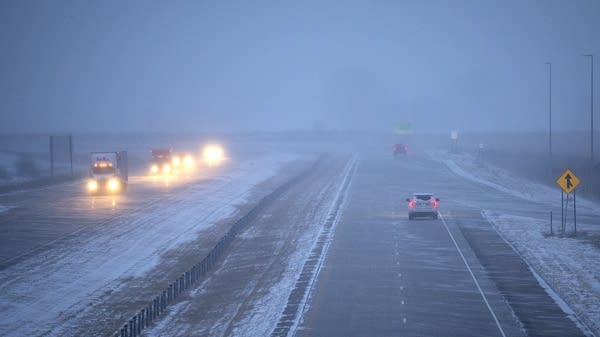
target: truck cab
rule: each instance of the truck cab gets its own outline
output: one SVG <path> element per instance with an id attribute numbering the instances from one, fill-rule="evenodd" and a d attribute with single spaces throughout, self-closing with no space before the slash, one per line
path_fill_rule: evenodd
<path id="1" fill-rule="evenodd" d="M 128 181 L 127 156 L 125 151 L 121 151 L 117 152 L 95 152 L 91 153 L 91 161 L 90 165 L 89 178 L 87 182 L 87 190 L 91 193 L 118 193 L 125 189 Z"/>
<path id="2" fill-rule="evenodd" d="M 173 158 L 173 154 L 171 149 L 153 149 L 151 152 L 150 169 L 150 173 L 154 175 L 162 174 L 167 175 L 171 173 L 173 169 L 172 162 Z"/>

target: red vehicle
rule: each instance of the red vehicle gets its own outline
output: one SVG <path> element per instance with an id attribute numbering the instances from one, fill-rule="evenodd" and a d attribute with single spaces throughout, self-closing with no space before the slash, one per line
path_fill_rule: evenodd
<path id="1" fill-rule="evenodd" d="M 408 146 L 405 144 L 394 144 L 392 148 L 392 152 L 394 157 L 396 157 L 400 155 L 406 155 L 408 151 Z"/>

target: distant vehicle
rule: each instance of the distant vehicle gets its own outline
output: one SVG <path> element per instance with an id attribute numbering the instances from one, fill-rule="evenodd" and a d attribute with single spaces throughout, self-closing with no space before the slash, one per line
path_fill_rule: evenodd
<path id="1" fill-rule="evenodd" d="M 406 200 L 408 203 L 408 217 L 410 221 L 417 217 L 431 217 L 434 219 L 438 219 L 438 211 L 439 207 L 440 199 L 434 197 L 433 193 L 414 193 L 412 198 L 407 198 Z"/>
<path id="2" fill-rule="evenodd" d="M 394 157 L 396 157 L 400 155 L 407 155 L 408 150 L 408 146 L 405 144 L 394 144 L 392 147 L 392 152 Z"/>
<path id="3" fill-rule="evenodd" d="M 191 154 L 187 153 L 182 153 L 180 154 L 172 154 L 172 158 L 171 163 L 173 172 L 176 173 L 189 172 L 195 168 L 195 159 Z"/>
<path id="4" fill-rule="evenodd" d="M 220 145 L 216 144 L 209 144 L 203 147 L 202 154 L 205 163 L 210 166 L 216 166 L 225 160 L 225 152 L 224 148 Z"/>
<path id="5" fill-rule="evenodd" d="M 100 193 L 118 193 L 124 190 L 126 187 L 128 180 L 127 151 L 119 151 L 117 152 L 92 152 L 89 176 L 90 176 L 87 182 L 87 191 L 93 194 Z"/>
<path id="6" fill-rule="evenodd" d="M 170 174 L 173 168 L 173 155 L 171 149 L 153 149 L 151 152 L 150 169 L 150 173 L 155 175 L 162 174 Z"/>

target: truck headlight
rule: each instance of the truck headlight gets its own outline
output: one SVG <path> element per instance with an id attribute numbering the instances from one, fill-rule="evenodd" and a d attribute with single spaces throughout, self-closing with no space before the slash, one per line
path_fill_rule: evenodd
<path id="1" fill-rule="evenodd" d="M 210 164 L 217 164 L 223 160 L 224 158 L 224 151 L 222 147 L 218 145 L 207 145 L 203 150 L 203 156 L 205 161 Z"/>
<path id="2" fill-rule="evenodd" d="M 184 158 L 184 165 L 189 168 L 192 167 L 193 167 L 194 163 L 193 157 L 190 155 L 186 155 Z"/>
<path id="3" fill-rule="evenodd" d="M 151 173 L 153 174 L 157 174 L 159 172 L 159 168 L 158 165 L 152 165 L 150 169 Z"/>
<path id="4" fill-rule="evenodd" d="M 166 163 L 163 167 L 163 173 L 167 174 L 171 172 L 171 166 L 167 164 Z"/>
<path id="5" fill-rule="evenodd" d="M 120 188 L 120 183 L 118 179 L 112 178 L 108 180 L 107 185 L 107 189 L 112 192 L 115 192 L 119 190 Z"/>
<path id="6" fill-rule="evenodd" d="M 98 188 L 98 182 L 96 180 L 90 179 L 92 180 L 88 180 L 87 185 L 87 189 L 89 192 L 93 192 L 97 190 Z"/>

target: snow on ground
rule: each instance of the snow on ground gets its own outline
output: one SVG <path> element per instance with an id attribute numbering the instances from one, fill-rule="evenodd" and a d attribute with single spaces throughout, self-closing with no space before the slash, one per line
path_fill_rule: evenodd
<path id="1" fill-rule="evenodd" d="M 492 211 L 484 212 L 484 214 L 497 230 L 514 248 L 540 277 L 549 286 L 560 298 L 554 298 L 560 306 L 560 299 L 564 300 L 577 316 L 596 336 L 600 335 L 600 249 L 591 243 L 583 242 L 578 238 L 551 236 L 545 237 L 543 233 L 547 231 L 547 220 L 496 213 Z M 569 313 L 569 309 L 562 304 L 564 312 Z"/>
<path id="2" fill-rule="evenodd" d="M 34 256 L 20 263 L 0 271 L 0 336 L 68 335 L 64 329 L 76 323 L 78 315 L 95 297 L 109 290 L 119 288 L 123 280 L 132 276 L 140 276 L 157 265 L 162 254 L 181 244 L 195 239 L 201 231 L 234 214 L 237 210 L 236 206 L 246 203 L 253 187 L 277 173 L 283 164 L 295 159 L 291 154 L 268 154 L 241 164 L 232 173 L 205 183 L 202 187 L 188 190 L 186 194 L 172 197 L 159 207 L 144 208 L 116 218 L 102 234 L 78 239 L 79 244 L 63 248 L 53 248 L 39 256 Z"/>
<path id="3" fill-rule="evenodd" d="M 461 177 L 470 181 L 493 188 L 497 190 L 525 200 L 532 200 L 549 205 L 556 205 L 560 191 L 558 185 L 554 188 L 531 181 L 514 173 L 489 164 L 484 162 L 478 162 L 474 156 L 467 154 L 449 154 L 446 152 L 438 151 L 429 153 L 431 158 L 446 165 L 452 172 Z M 588 212 L 600 216 L 600 205 L 582 197 L 577 196 L 577 209 Z"/>
<path id="4" fill-rule="evenodd" d="M 0 205 L 0 213 L 2 213 L 7 211 L 15 207 L 11 206 Z"/>
<path id="5" fill-rule="evenodd" d="M 341 174 L 343 181 L 339 184 L 340 186 L 331 200 L 331 204 L 327 208 L 323 208 L 321 214 L 317 217 L 320 219 L 321 227 L 318 233 L 306 233 L 300 241 L 299 247 L 290 258 L 285 272 L 279 282 L 270 288 L 269 293 L 254 303 L 254 309 L 253 314 L 248 316 L 239 323 L 232 333 L 236 336 L 267 336 L 274 330 L 286 306 L 290 294 L 299 278 L 304 266 L 305 261 L 309 258 L 314 246 L 317 245 L 317 240 L 322 234 L 325 229 L 323 226 L 324 220 L 334 215 L 336 216 L 334 223 L 328 234 L 327 239 L 331 243 L 335 230 L 335 225 L 339 222 L 342 215 L 345 204 L 338 209 L 334 208 L 340 198 L 344 197 L 344 202 L 348 199 L 342 195 L 342 190 L 346 180 L 350 178 L 355 159 L 349 162 L 344 170 Z M 319 259 L 319 266 L 324 261 L 329 243 L 327 243 Z M 318 276 L 318 269 L 311 279 L 311 287 Z M 305 296 L 304 303 L 306 303 L 306 298 L 310 289 L 308 289 Z M 296 317 L 295 327 L 297 326 L 299 317 Z M 329 189 L 325 188 L 322 192 L 323 193 Z M 303 310 L 300 314 L 304 314 Z"/>
<path id="6" fill-rule="evenodd" d="M 232 335 L 241 337 L 264 336 L 269 336 L 277 324 L 281 313 L 285 307 L 290 293 L 294 287 L 295 283 L 301 272 L 304 262 L 308 257 L 312 245 L 316 238 L 317 233 L 309 231 L 302 236 L 298 241 L 298 247 L 289 258 L 286 269 L 281 278 L 278 282 L 270 287 L 268 293 L 253 303 L 253 309 L 250 314 L 242 319 L 233 330 Z M 321 224 L 327 214 L 322 212 L 321 214 L 316 216 Z M 326 207 L 321 211 L 327 211 Z"/>
<path id="7" fill-rule="evenodd" d="M 498 232 L 521 256 L 527 262 L 540 283 L 567 314 L 574 312 L 578 319 L 597 336 L 600 336 L 600 249 L 597 245 L 599 233 L 593 223 L 584 223 L 578 224 L 580 228 L 590 229 L 586 231 L 580 231 L 579 236 L 546 236 L 548 229 L 548 219 L 543 219 L 513 215 L 492 210 L 482 212 Z M 497 190 L 521 199 L 530 200 L 549 205 L 555 205 L 559 189 L 537 183 L 487 163 L 478 162 L 475 157 L 467 154 L 450 154 L 442 152 L 429 153 L 433 159 L 443 163 L 455 174 L 465 179 Z M 578 196 L 577 201 L 578 210 L 583 210 L 593 215 L 600 215 L 600 205 Z"/>
<path id="8" fill-rule="evenodd" d="M 279 280 L 268 286 L 268 292 L 252 301 L 248 314 L 242 317 L 240 321 L 234 323 L 230 335 L 243 337 L 248 336 L 269 336 L 276 326 L 286 307 L 290 294 L 296 285 L 303 270 L 305 261 L 310 257 L 319 237 L 323 235 L 325 221 L 335 214 L 335 224 L 339 221 L 343 212 L 335 208 L 338 200 L 343 197 L 342 188 L 346 180 L 350 179 L 354 161 L 351 161 L 337 179 L 322 187 L 319 196 L 315 199 L 324 201 L 315 214 L 304 220 L 313 222 L 312 228 L 302 234 L 298 239 L 294 239 L 295 249 L 287 258 L 286 267 Z M 184 321 L 176 321 L 177 317 L 183 312 L 189 309 L 190 304 L 197 300 L 197 296 L 205 291 L 206 283 L 211 282 L 210 278 L 191 292 L 189 299 L 177 304 L 170 309 L 168 315 L 163 318 L 149 331 L 144 334 L 153 337 L 168 334 L 174 336 L 188 336 L 194 327 Z M 231 320 L 236 314 L 222 316 L 223 322 L 216 323 L 210 329 L 210 336 L 223 336 L 223 326 L 231 324 Z M 240 238 L 252 238 L 252 231 L 247 231 L 240 234 Z M 254 281 L 246 285 L 247 289 L 252 289 L 258 286 Z M 331 228 L 328 233 L 328 240 L 332 239 L 335 228 Z M 326 251 L 326 247 L 319 259 L 319 265 L 323 262 Z M 231 307 L 237 314 L 239 303 Z M 222 264 L 227 267 L 230 256 Z M 239 300 L 241 304 L 246 299 L 240 297 Z M 312 275 L 312 283 L 317 275 Z M 339 208 L 344 209 L 345 204 Z M 264 283 L 259 287 L 265 287 Z M 252 293 L 251 290 L 245 293 Z"/>

